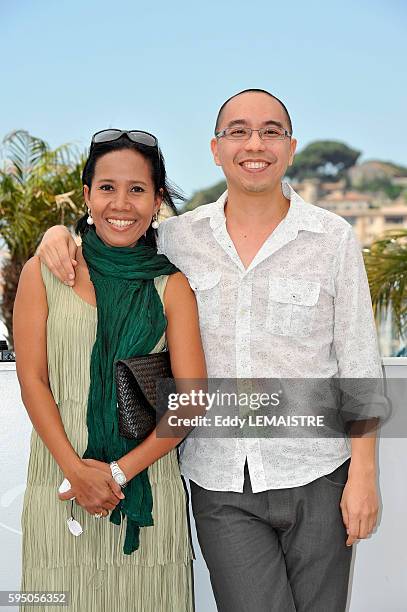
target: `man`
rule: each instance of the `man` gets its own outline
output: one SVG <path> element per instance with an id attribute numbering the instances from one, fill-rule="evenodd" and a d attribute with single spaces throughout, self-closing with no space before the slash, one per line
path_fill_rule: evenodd
<path id="1" fill-rule="evenodd" d="M 257 378 L 372 378 L 382 376 L 369 292 L 360 248 L 348 223 L 334 214 L 304 202 L 283 179 L 288 166 L 292 164 L 296 147 L 288 110 L 275 96 L 262 90 L 244 90 L 226 101 L 219 112 L 211 145 L 215 163 L 223 168 L 228 191 L 216 202 L 163 222 L 159 230 L 160 249 L 186 274 L 196 295 L 209 377 L 246 379 Z M 375 438 L 279 438 L 215 439 L 189 436 L 181 446 L 181 472 L 191 480 L 192 504 L 200 545 L 209 570 L 218 609 L 222 612 L 292 612 L 342 612 L 346 605 L 352 543 L 371 534 L 377 520 L 378 502 L 376 487 Z M 65 270 L 72 271 L 66 247 L 61 257 Z"/>

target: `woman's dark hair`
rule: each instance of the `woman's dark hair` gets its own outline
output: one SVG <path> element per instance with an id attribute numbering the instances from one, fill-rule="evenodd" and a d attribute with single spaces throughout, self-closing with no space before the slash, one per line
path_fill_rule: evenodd
<path id="1" fill-rule="evenodd" d="M 108 142 L 92 144 L 82 172 L 82 185 L 87 185 L 90 190 L 94 176 L 96 164 L 99 159 L 106 154 L 114 151 L 127 150 L 133 150 L 140 153 L 149 162 L 151 169 L 151 175 L 156 194 L 162 189 L 163 195 L 163 201 L 173 212 L 176 216 L 178 212 L 173 200 L 185 201 L 185 198 L 181 191 L 168 180 L 166 173 L 164 158 L 160 149 L 133 142 L 125 134 L 116 140 Z M 76 233 L 82 236 L 88 231 L 96 229 L 94 225 L 87 225 L 88 214 L 87 213 L 78 220 L 75 229 Z M 150 223 L 150 225 L 142 242 L 156 248 L 156 234 Z"/>

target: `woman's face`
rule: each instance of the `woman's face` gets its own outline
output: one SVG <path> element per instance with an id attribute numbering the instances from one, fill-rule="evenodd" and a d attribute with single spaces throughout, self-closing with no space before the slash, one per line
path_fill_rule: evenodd
<path id="1" fill-rule="evenodd" d="M 153 214 L 159 209 L 162 199 L 161 194 L 156 194 L 151 174 L 151 167 L 148 161 L 137 151 L 125 149 L 108 153 L 99 158 L 96 164 L 94 176 L 90 190 L 85 184 L 84 189 L 85 201 L 91 212 L 98 236 L 106 245 L 121 247 L 135 245 L 140 237 L 144 235 L 150 224 Z"/>

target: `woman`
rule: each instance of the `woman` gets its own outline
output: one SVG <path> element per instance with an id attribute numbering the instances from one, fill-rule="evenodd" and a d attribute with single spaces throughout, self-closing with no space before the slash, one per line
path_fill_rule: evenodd
<path id="1" fill-rule="evenodd" d="M 78 249 L 75 288 L 64 285 L 34 256 L 22 270 L 14 308 L 14 333 L 17 368 L 24 403 L 34 426 L 23 512 L 23 590 L 70 592 L 70 609 L 85 612 L 101 611 L 180 612 L 193 610 L 191 558 L 185 491 L 178 467 L 176 448 L 180 438 L 157 438 L 155 430 L 140 444 L 122 438 L 118 432 L 115 388 L 113 377 L 115 360 L 160 351 L 168 345 L 174 378 L 205 378 L 206 372 L 194 296 L 185 277 L 162 255 L 157 255 L 154 232 L 158 212 L 163 202 L 174 209 L 163 160 L 155 137 L 144 132 L 105 130 L 94 135 L 83 173 L 83 194 L 89 212 L 78 222 L 77 230 L 82 237 L 82 247 Z M 72 487 L 58 499 L 57 488 L 66 477 Z M 71 506 L 84 534 L 73 536 L 77 524 L 71 520 Z M 75 497 L 78 505 L 63 501 Z M 119 485 L 124 480 L 128 481 L 123 491 Z"/>

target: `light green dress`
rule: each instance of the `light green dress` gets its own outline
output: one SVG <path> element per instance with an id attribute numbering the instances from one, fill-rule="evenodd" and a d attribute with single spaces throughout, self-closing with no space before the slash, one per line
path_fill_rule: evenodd
<path id="1" fill-rule="evenodd" d="M 70 533 L 66 522 L 70 514 L 71 502 L 60 501 L 57 496 L 57 490 L 64 477 L 56 462 L 34 429 L 31 440 L 31 450 L 22 517 L 23 541 L 23 555 L 22 590 L 70 591 L 70 605 L 66 607 L 23 607 L 24 611 L 28 610 L 48 612 L 66 610 L 78 612 L 187 612 L 193 611 L 192 565 L 193 553 L 190 542 L 185 488 L 181 478 L 175 448 L 148 468 L 153 497 L 153 512 L 154 526 L 141 529 L 139 550 L 130 555 L 124 555 L 123 548 L 126 525 L 116 526 L 107 519 L 96 519 L 74 502 L 74 517 L 81 523 L 84 533 L 77 538 Z M 86 416 L 91 352 L 96 337 L 97 309 L 83 300 L 73 290 L 56 279 L 44 265 L 42 272 L 48 300 L 47 342 L 49 381 L 52 392 L 59 409 L 67 436 L 77 453 L 81 457 L 87 446 Z M 167 276 L 155 278 L 156 288 L 162 300 Z M 164 335 L 152 352 L 162 351 L 166 343 Z"/>

